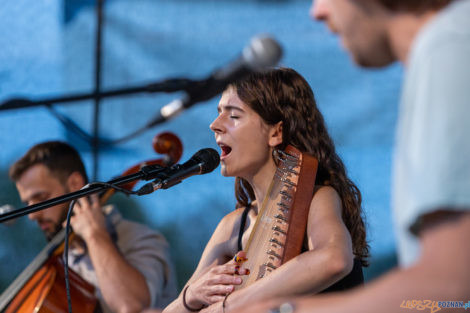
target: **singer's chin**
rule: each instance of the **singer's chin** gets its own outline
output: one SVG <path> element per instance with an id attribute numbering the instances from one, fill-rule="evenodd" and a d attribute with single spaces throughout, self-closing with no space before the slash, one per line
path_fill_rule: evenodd
<path id="1" fill-rule="evenodd" d="M 223 161 L 220 164 L 221 171 L 221 175 L 225 177 L 227 177 L 231 176 L 228 171 L 227 167 Z"/>

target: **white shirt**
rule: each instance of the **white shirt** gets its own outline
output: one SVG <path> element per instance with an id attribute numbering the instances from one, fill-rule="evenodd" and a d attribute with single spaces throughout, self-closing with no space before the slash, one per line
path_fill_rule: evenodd
<path id="1" fill-rule="evenodd" d="M 407 266 L 412 264 L 419 255 L 419 247 L 417 239 L 409 230 L 419 217 L 440 208 L 455 210 L 470 209 L 470 0 L 461 0 L 454 3 L 442 11 L 427 25 L 419 33 L 412 47 L 408 71 L 405 79 L 399 116 L 395 157 L 393 201 L 399 258 L 401 265 Z"/>

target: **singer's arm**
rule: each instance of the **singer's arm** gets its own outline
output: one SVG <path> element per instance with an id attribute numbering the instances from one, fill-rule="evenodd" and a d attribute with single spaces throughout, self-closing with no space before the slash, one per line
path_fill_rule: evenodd
<path id="1" fill-rule="evenodd" d="M 303 253 L 287 262 L 267 276 L 244 288 L 229 295 L 225 302 L 225 311 L 231 310 L 235 312 L 245 304 L 266 299 L 304 294 L 314 294 L 330 286 L 345 276 L 352 270 L 353 262 L 352 245 L 350 235 L 342 220 L 341 213 L 341 200 L 335 190 L 330 187 L 321 187 L 315 194 L 312 200 L 309 213 L 307 228 L 309 251 Z M 201 312 L 215 312 L 220 313 L 224 311 L 220 302 Z"/>
<path id="2" fill-rule="evenodd" d="M 469 268 L 470 260 L 470 249 L 468 249 L 468 238 L 470 238 L 470 213 L 452 213 L 443 211 L 438 214 L 430 217 L 435 221 L 425 223 L 420 234 L 421 250 L 421 256 L 415 265 L 405 269 L 396 269 L 362 288 L 357 288 L 349 292 L 333 294 L 328 296 L 321 296 L 292 299 L 276 299 L 247 305 L 240 311 L 226 311 L 226 313 L 242 312 L 247 313 L 267 313 L 269 309 L 277 307 L 284 302 L 289 301 L 295 306 L 295 313 L 347 313 L 394 313 L 406 310 L 409 304 L 408 312 L 412 312 L 420 309 L 426 312 L 437 312 L 442 310 L 438 306 L 438 301 L 468 301 L 470 293 L 470 272 Z M 448 312 L 467 312 L 462 308 L 453 308 Z M 416 307 L 418 301 L 422 303 Z"/>
<path id="3" fill-rule="evenodd" d="M 226 293 L 232 291 L 234 285 L 242 283 L 240 278 L 234 275 L 236 265 L 232 258 L 236 251 L 236 243 L 242 209 L 238 209 L 225 216 L 218 225 L 211 238 L 205 248 L 195 272 L 186 284 L 178 298 L 165 308 L 164 313 L 185 313 L 190 311 L 186 309 L 183 300 L 184 291 L 186 288 L 185 302 L 187 306 L 193 309 L 197 309 L 210 304 L 222 301 Z M 238 271 L 244 273 L 243 268 Z"/>
<path id="4" fill-rule="evenodd" d="M 350 236 L 342 221 L 341 214 L 341 201 L 335 190 L 330 187 L 323 187 L 318 190 L 312 200 L 309 213 L 307 233 L 310 251 L 304 253 L 281 266 L 268 276 L 245 288 L 232 293 L 234 286 L 240 284 L 246 271 L 243 267 L 236 269 L 236 264 L 231 258 L 237 253 L 237 243 L 241 214 L 243 210 L 239 209 L 227 215 L 219 224 L 206 247 L 196 270 L 178 298 L 165 309 L 164 313 L 184 313 L 189 312 L 183 302 L 191 309 L 199 309 L 207 305 L 201 312 L 222 312 L 222 302 L 226 293 L 231 293 L 226 302 L 227 308 L 233 309 L 243 304 L 278 296 L 285 296 L 306 293 L 315 293 L 331 285 L 346 275 L 352 268 L 353 259 Z M 237 270 L 241 275 L 233 275 Z"/>

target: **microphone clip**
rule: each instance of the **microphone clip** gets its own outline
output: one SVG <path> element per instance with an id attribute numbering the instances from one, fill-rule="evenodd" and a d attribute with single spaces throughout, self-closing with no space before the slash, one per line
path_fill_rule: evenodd
<path id="1" fill-rule="evenodd" d="M 140 196 L 149 194 L 161 188 L 162 186 L 162 180 L 160 179 L 156 179 L 152 182 L 148 183 L 143 186 L 138 190 L 136 192 L 137 195 Z"/>
<path id="2" fill-rule="evenodd" d="M 152 164 L 154 165 L 148 165 L 144 166 L 140 169 L 138 173 L 142 180 L 147 180 L 145 181 L 151 180 L 157 177 L 161 173 L 167 169 L 168 168 L 157 164 Z"/>
<path id="3" fill-rule="evenodd" d="M 216 150 L 210 148 L 200 150 L 196 153 L 187 161 L 183 164 L 175 164 L 169 167 L 160 167 L 156 173 L 152 171 L 152 175 L 147 175 L 147 180 L 155 179 L 154 181 L 146 184 L 136 191 L 136 195 L 143 195 L 151 193 L 159 189 L 167 189 L 178 184 L 183 180 L 194 175 L 198 175 L 208 173 L 214 170 L 219 165 L 220 157 Z"/>
<path id="4" fill-rule="evenodd" d="M 173 173 L 177 173 L 182 170 L 182 165 L 178 164 L 175 164 L 169 167 L 164 167 L 156 165 L 160 167 L 156 173 L 153 169 L 152 172 L 149 176 L 150 178 L 145 180 L 155 179 L 154 181 L 146 184 L 136 191 L 137 195 L 141 196 L 149 194 L 159 189 L 166 189 L 175 185 L 181 183 L 181 180 L 177 181 L 176 180 L 172 181 L 169 180 L 172 176 Z"/>

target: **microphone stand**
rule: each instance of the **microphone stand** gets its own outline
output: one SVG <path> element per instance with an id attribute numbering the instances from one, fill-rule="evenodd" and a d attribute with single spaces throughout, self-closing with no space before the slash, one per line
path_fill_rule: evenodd
<path id="1" fill-rule="evenodd" d="M 77 199 L 87 195 L 104 191 L 111 188 L 109 185 L 121 185 L 138 180 L 146 180 L 146 181 L 159 178 L 159 174 L 168 168 L 160 165 L 146 165 L 139 172 L 132 174 L 116 178 L 111 180 L 106 183 L 94 183 L 90 186 L 86 188 L 73 192 L 54 198 L 32 205 L 5 213 L 0 215 L 0 223 L 38 211 L 63 203 Z M 161 177 L 164 178 L 167 176 Z"/>
<path id="2" fill-rule="evenodd" d="M 102 46 L 102 37 L 104 20 L 104 12 L 103 8 L 105 0 L 96 0 L 96 18 L 97 20 L 95 44 L 95 62 L 94 66 L 95 76 L 94 92 L 98 94 L 101 90 L 101 82 Z M 93 135 L 91 143 L 93 162 L 93 169 L 92 174 L 93 180 L 96 180 L 96 176 L 98 172 L 99 146 L 99 121 L 100 111 L 101 97 L 95 97 L 94 100 L 93 128 Z"/>
<path id="3" fill-rule="evenodd" d="M 174 78 L 139 86 L 121 88 L 97 92 L 72 94 L 60 97 L 36 100 L 30 100 L 22 98 L 14 98 L 6 101 L 0 104 L 0 111 L 4 110 L 17 109 L 38 106 L 45 105 L 47 106 L 58 103 L 68 103 L 99 98 L 99 99 L 141 93 L 147 93 L 164 92 L 169 93 L 193 88 L 195 81 L 188 79 L 178 78 Z"/>
<path id="4" fill-rule="evenodd" d="M 142 127 L 121 138 L 112 140 L 96 138 L 96 133 L 93 137 L 88 134 L 71 120 L 71 119 L 52 109 L 51 105 L 59 103 L 69 103 L 86 100 L 107 98 L 140 93 L 147 93 L 164 92 L 169 93 L 179 91 L 184 91 L 189 92 L 194 89 L 199 88 L 205 83 L 189 79 L 181 78 L 172 78 L 139 86 L 119 88 L 106 91 L 97 91 L 90 93 L 81 93 L 46 99 L 36 100 L 35 101 L 23 98 L 14 98 L 6 101 L 0 104 L 0 111 L 5 110 L 18 109 L 39 106 L 46 106 L 54 116 L 67 128 L 71 130 L 87 142 L 92 146 L 98 146 L 106 147 L 116 145 L 126 141 L 139 135 L 148 129 L 163 122 L 167 119 L 158 115 Z"/>

